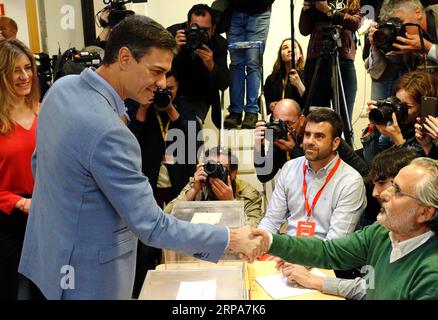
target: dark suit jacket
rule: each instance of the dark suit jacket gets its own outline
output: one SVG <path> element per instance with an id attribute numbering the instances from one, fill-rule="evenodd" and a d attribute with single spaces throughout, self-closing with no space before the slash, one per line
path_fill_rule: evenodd
<path id="1" fill-rule="evenodd" d="M 138 103 L 132 100 L 127 100 L 125 103 L 128 108 L 128 113 L 131 119 L 128 126 L 137 138 L 141 147 L 142 161 L 142 171 L 148 178 L 154 192 L 155 193 L 160 168 L 166 148 L 177 142 L 175 138 L 165 144 L 163 140 L 161 129 L 154 108 L 150 107 L 147 114 L 145 122 L 140 122 L 136 120 L 135 115 L 138 108 Z M 172 191 L 175 198 L 183 188 L 189 181 L 189 179 L 194 173 L 196 169 L 196 162 L 191 161 L 190 165 L 188 156 L 194 154 L 188 152 L 188 134 L 198 133 L 200 129 L 194 118 L 194 113 L 188 105 L 182 105 L 176 98 L 175 103 L 180 116 L 175 122 L 171 122 L 168 129 L 180 129 L 184 134 L 185 140 L 183 144 L 186 150 L 180 150 L 185 152 L 183 164 L 166 165 L 172 185 Z M 160 112 L 164 127 L 168 121 L 168 115 L 164 112 Z M 196 145 L 191 147 L 198 149 L 202 142 L 198 142 L 194 136 L 191 141 L 196 141 Z M 195 131 L 189 131 L 189 121 L 194 125 Z M 179 155 L 174 152 L 172 156 L 176 159 Z"/>

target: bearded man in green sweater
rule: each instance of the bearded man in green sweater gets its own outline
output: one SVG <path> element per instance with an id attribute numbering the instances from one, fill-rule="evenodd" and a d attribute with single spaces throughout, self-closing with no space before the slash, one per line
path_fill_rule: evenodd
<path id="1" fill-rule="evenodd" d="M 368 270 L 367 281 L 367 299 L 438 299 L 438 238 L 436 234 L 438 230 L 438 161 L 427 158 L 417 158 L 401 170 L 394 179 L 392 185 L 381 194 L 382 208 L 377 218 L 377 222 L 349 236 L 332 240 L 326 241 L 315 238 L 298 238 L 285 235 L 272 235 L 262 230 L 254 230 L 254 235 L 263 235 L 269 254 L 279 257 L 287 261 L 299 264 L 329 269 L 350 269 L 366 265 Z"/>

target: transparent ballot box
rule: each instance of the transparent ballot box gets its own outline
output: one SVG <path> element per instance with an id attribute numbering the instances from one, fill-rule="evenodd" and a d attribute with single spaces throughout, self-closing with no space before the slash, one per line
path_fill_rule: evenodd
<path id="1" fill-rule="evenodd" d="M 156 270 L 150 270 L 147 274 L 139 298 L 141 300 L 242 300 L 246 299 L 246 292 L 243 269 L 236 266 L 237 267 L 200 269 Z"/>
<path id="2" fill-rule="evenodd" d="M 206 223 L 215 224 L 232 228 L 238 228 L 243 226 L 245 222 L 244 211 L 244 201 L 177 201 L 174 206 L 171 214 L 180 220 L 189 221 L 195 223 Z M 184 253 L 167 250 L 163 250 L 165 262 L 166 264 L 184 263 L 197 261 L 200 264 L 207 263 L 209 262 L 204 262 Z M 240 260 L 237 254 L 233 253 L 224 253 L 220 260 L 223 261 L 233 261 Z"/>

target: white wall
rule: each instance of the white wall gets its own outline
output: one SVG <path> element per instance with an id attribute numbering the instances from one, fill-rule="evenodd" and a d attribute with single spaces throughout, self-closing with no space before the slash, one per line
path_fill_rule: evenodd
<path id="1" fill-rule="evenodd" d="M 26 14 L 26 7 L 25 0 L 3 0 L 1 1 L 4 5 L 5 9 L 5 15 L 13 19 L 17 22 L 18 28 L 17 38 L 23 42 L 29 47 L 29 36 L 27 19 Z"/>
<path id="2" fill-rule="evenodd" d="M 39 12 L 40 17 L 43 13 L 45 15 L 47 34 L 47 38 L 42 40 L 42 42 L 46 41 L 49 55 L 53 55 L 58 53 L 59 46 L 62 52 L 72 47 L 76 47 L 78 49 L 82 49 L 84 45 L 82 19 L 81 5 L 80 0 L 44 0 L 45 11 L 44 13 Z M 72 7 L 73 10 L 65 11 L 61 11 Z"/>

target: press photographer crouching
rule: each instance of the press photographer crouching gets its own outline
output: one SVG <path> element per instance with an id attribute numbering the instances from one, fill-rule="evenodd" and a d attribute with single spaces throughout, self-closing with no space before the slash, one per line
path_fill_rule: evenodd
<path id="1" fill-rule="evenodd" d="M 181 192 L 178 197 L 168 204 L 164 210 L 165 212 L 170 213 L 175 202 L 179 200 L 185 201 L 236 200 L 244 200 L 244 205 L 245 223 L 256 228 L 263 217 L 263 213 L 261 208 L 262 202 L 261 194 L 249 184 L 242 180 L 236 178 L 238 170 L 238 159 L 232 154 L 230 149 L 224 149 L 216 147 L 205 151 L 205 162 L 197 164 L 197 169 L 194 176 Z"/>
<path id="2" fill-rule="evenodd" d="M 286 161 L 300 157 L 304 155 L 302 144 L 306 120 L 297 102 L 291 99 L 283 99 L 278 102 L 273 111 L 270 122 L 266 123 L 263 121 L 257 122 L 255 132 L 254 165 L 259 181 L 264 182 L 270 181 L 284 165 Z M 368 166 L 342 138 L 338 148 L 338 151 L 342 159 L 362 175 L 366 175 L 368 171 Z M 265 149 L 265 139 L 270 139 L 269 147 L 266 153 Z"/>
<path id="3" fill-rule="evenodd" d="M 225 90 L 229 85 L 230 78 L 229 71 L 227 64 L 227 40 L 220 35 L 215 33 L 216 23 L 216 18 L 214 12 L 208 5 L 202 4 L 196 4 L 188 12 L 186 22 L 175 24 L 167 28 L 175 37 L 178 52 L 173 61 L 173 66 L 180 76 L 180 84 L 178 92 L 179 97 L 193 106 L 197 117 L 198 117 L 204 122 L 211 105 L 212 109 L 211 117 L 213 122 L 218 129 L 221 125 L 221 116 L 219 92 Z"/>
<path id="4" fill-rule="evenodd" d="M 414 148 L 420 157 L 425 155 L 421 146 L 417 141 L 415 135 L 415 123 L 424 116 L 421 105 L 422 97 L 438 97 L 438 80 L 433 74 L 422 71 L 413 71 L 403 75 L 396 83 L 394 89 L 395 96 L 382 100 L 369 102 L 369 117 L 370 123 L 363 133 L 361 140 L 364 148 L 363 152 L 366 162 L 370 163 L 377 154 L 393 145 Z"/>

